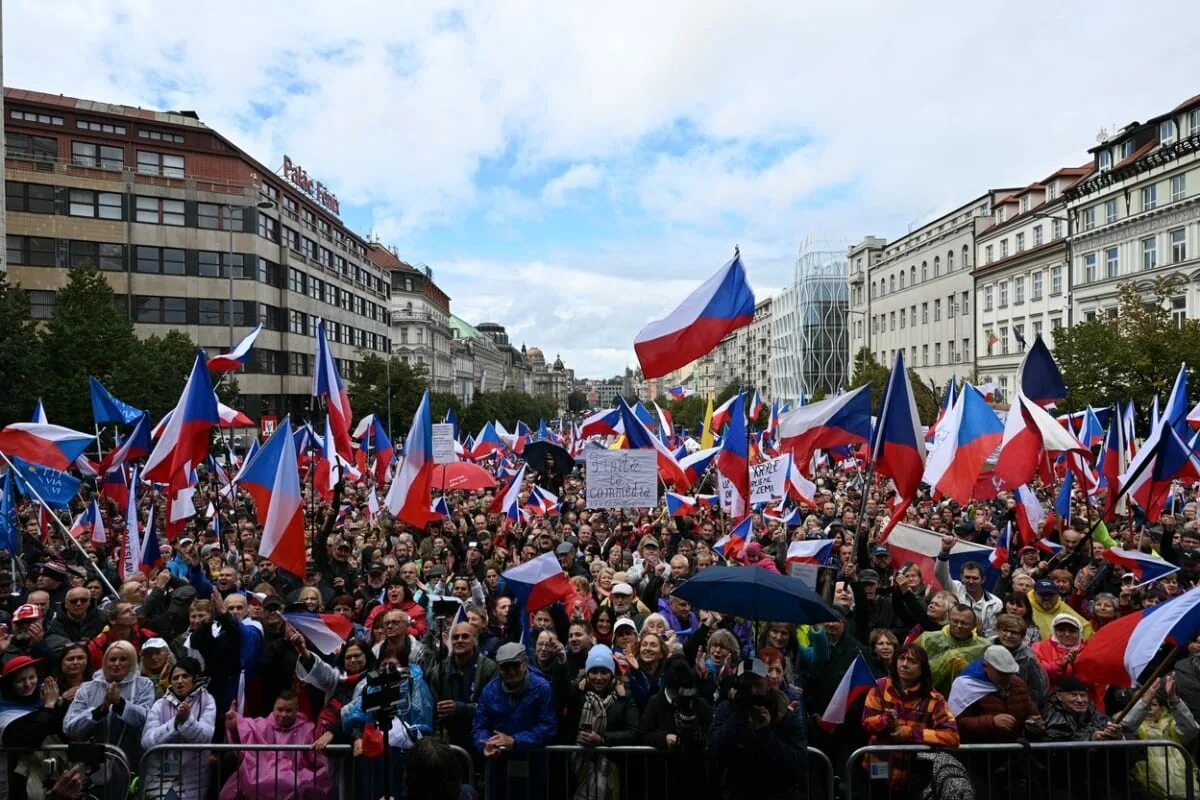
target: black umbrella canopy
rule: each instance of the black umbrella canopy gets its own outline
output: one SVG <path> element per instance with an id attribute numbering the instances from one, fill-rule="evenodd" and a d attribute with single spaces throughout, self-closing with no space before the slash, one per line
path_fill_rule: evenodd
<path id="1" fill-rule="evenodd" d="M 571 473 L 575 465 L 575 461 L 564 447 L 548 441 L 543 440 L 530 443 L 525 446 L 522 455 L 530 469 L 544 475 L 551 472 L 565 478 Z M 548 469 L 547 458 L 553 458 L 553 469 Z"/>
<path id="2" fill-rule="evenodd" d="M 683 598 L 697 608 L 729 614 L 755 621 L 816 624 L 841 619 L 840 614 L 830 606 L 800 578 L 775 574 L 758 567 L 713 566 L 703 570 L 674 589 L 673 594 Z"/>

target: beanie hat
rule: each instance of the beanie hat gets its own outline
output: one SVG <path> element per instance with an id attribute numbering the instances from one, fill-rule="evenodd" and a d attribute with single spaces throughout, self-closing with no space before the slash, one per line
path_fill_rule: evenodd
<path id="1" fill-rule="evenodd" d="M 586 671 L 590 671 L 594 669 L 605 669 L 611 672 L 615 672 L 613 655 L 611 650 L 607 645 L 601 644 L 595 644 L 588 652 L 586 663 Z"/>

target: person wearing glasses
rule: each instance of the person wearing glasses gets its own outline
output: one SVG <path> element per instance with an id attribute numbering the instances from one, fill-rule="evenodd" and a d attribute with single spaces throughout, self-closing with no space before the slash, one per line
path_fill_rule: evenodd
<path id="1" fill-rule="evenodd" d="M 46 644 L 56 657 L 72 642 L 91 640 L 100 634 L 106 623 L 102 614 L 93 607 L 91 592 L 85 587 L 74 587 L 67 592 L 64 602 L 63 613 L 57 614 L 47 627 L 46 634 Z"/>
<path id="2" fill-rule="evenodd" d="M 427 678 L 436 698 L 435 717 L 437 727 L 446 733 L 447 742 L 473 752 L 471 725 L 482 690 L 497 674 L 496 662 L 479 652 L 477 628 L 469 622 L 460 622 L 452 627 L 449 633 L 451 654 L 432 669 Z"/>

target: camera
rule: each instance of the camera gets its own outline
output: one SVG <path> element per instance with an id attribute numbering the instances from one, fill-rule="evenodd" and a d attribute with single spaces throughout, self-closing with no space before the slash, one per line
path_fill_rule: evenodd
<path id="1" fill-rule="evenodd" d="M 402 715 L 407 712 L 407 706 L 410 701 L 411 673 L 407 668 L 390 666 L 386 666 L 368 673 L 366 677 L 367 688 L 362 697 L 362 707 L 364 712 L 381 716 Z"/>
<path id="2" fill-rule="evenodd" d="M 704 750 L 706 737 L 701 729 L 701 724 L 697 711 L 699 691 L 693 687 L 685 687 L 680 689 L 674 700 L 675 724 L 681 752 L 690 753 L 698 753 Z"/>

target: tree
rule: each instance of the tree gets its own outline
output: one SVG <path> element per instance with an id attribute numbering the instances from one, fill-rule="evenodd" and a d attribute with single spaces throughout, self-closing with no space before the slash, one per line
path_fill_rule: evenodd
<path id="1" fill-rule="evenodd" d="M 197 352 L 196 344 L 182 331 L 170 330 L 163 336 L 155 335 L 134 343 L 129 356 L 114 372 L 110 390 L 123 401 L 149 412 L 152 420 L 158 420 L 175 406 L 191 371 Z"/>
<path id="2" fill-rule="evenodd" d="M 670 399 L 663 397 L 658 398 L 658 404 L 669 411 L 676 426 L 685 428 L 689 431 L 694 431 L 703 421 L 706 413 L 708 398 L 696 395 L 681 399 Z"/>
<path id="3" fill-rule="evenodd" d="M 575 390 L 567 397 L 567 408 L 570 412 L 577 413 L 587 412 L 588 408 L 588 403 L 587 396 L 583 391 Z"/>
<path id="4" fill-rule="evenodd" d="M 5 273 L 0 272 L 0 387 L 0 425 L 30 420 L 37 401 L 43 377 L 39 338 L 35 322 L 32 318 L 28 294 L 19 287 L 9 283 Z"/>
<path id="5" fill-rule="evenodd" d="M 68 284 L 57 292 L 55 316 L 46 324 L 41 340 L 44 363 L 53 366 L 53 375 L 48 374 L 41 393 L 52 422 L 85 431 L 93 428 L 88 381 L 89 375 L 95 376 L 120 398 L 124 400 L 114 380 L 137 346 L 132 324 L 123 308 L 119 307 L 106 277 L 89 260 L 70 270 Z"/>
<path id="6" fill-rule="evenodd" d="M 464 433 L 478 433 L 488 421 L 498 421 L 510 432 L 515 428 L 517 421 L 523 421 L 532 428 L 537 425 L 540 419 L 549 420 L 557 416 L 558 409 L 555 401 L 547 397 L 533 396 L 515 391 L 481 393 L 476 395 L 473 403 L 463 410 L 460 416 L 460 426 Z"/>
<path id="7" fill-rule="evenodd" d="M 1089 405 L 1105 407 L 1118 400 L 1134 400 L 1145 415 L 1155 394 L 1164 396 L 1170 391 L 1181 362 L 1187 362 L 1189 382 L 1197 380 L 1196 368 L 1200 363 L 1200 321 L 1190 318 L 1177 323 L 1169 310 L 1171 298 L 1178 294 L 1185 280 L 1182 275 L 1161 277 L 1150 285 L 1128 282 L 1119 287 L 1118 315 L 1114 318 L 1097 318 L 1055 332 L 1055 355 L 1068 390 L 1068 408 L 1079 409 Z"/>
<path id="8" fill-rule="evenodd" d="M 854 389 L 869 383 L 870 387 L 873 415 L 879 415 L 891 370 L 879 364 L 870 350 L 864 347 L 855 356 L 853 377 L 850 382 L 850 388 Z M 908 368 L 908 376 L 921 422 L 927 425 L 932 424 L 937 415 L 940 399 L 929 384 L 924 383 L 914 369 Z"/>
<path id="9" fill-rule="evenodd" d="M 395 430 L 407 430 L 423 393 L 428 386 L 428 380 L 423 368 L 417 368 L 394 357 L 386 360 L 378 354 L 359 350 L 360 361 L 354 378 L 347 382 L 351 408 L 358 419 L 373 412 L 386 421 L 390 399 L 391 417 Z"/>

